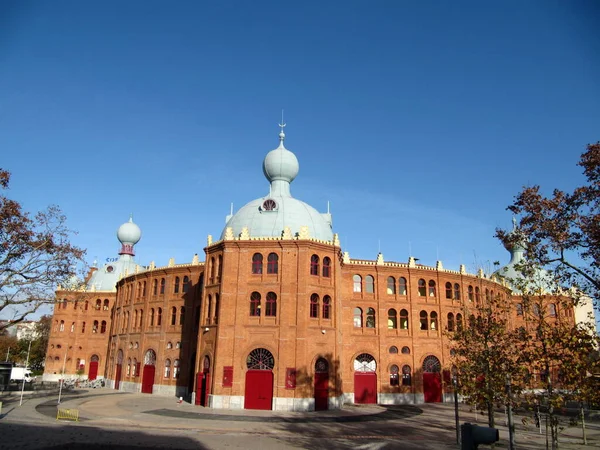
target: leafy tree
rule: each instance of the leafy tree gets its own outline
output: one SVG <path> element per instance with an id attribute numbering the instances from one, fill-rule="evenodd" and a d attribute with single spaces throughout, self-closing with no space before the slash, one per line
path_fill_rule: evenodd
<path id="1" fill-rule="evenodd" d="M 15 354 L 17 351 L 18 342 L 16 337 L 6 333 L 4 334 L 0 334 L 0 361 L 14 362 Z"/>
<path id="2" fill-rule="evenodd" d="M 507 208 L 520 217 L 519 225 L 520 235 L 497 228 L 496 235 L 507 244 L 512 245 L 518 240 L 527 243 L 526 248 L 527 260 L 546 268 L 550 268 L 563 285 L 577 288 L 591 298 L 600 299 L 600 143 L 587 145 L 587 150 L 582 154 L 578 165 L 582 167 L 587 182 L 570 192 L 554 189 L 552 196 L 546 197 L 540 193 L 540 186 L 525 187 L 515 198 L 514 203 Z"/>
<path id="3" fill-rule="evenodd" d="M 52 304 L 54 300 L 54 290 L 57 285 L 66 284 L 75 275 L 74 268 L 82 259 L 84 251 L 70 243 L 70 238 L 73 233 L 66 226 L 66 218 L 57 206 L 51 206 L 32 217 L 29 213 L 23 211 L 19 203 L 0 194 L 0 313 L 6 317 L 10 315 L 10 322 L 0 324 L 0 330 L 22 321 L 35 312 L 44 304 Z M 9 188 L 10 173 L 0 168 L 0 189 L 5 190 Z"/>
<path id="4" fill-rule="evenodd" d="M 517 356 L 514 351 L 513 335 L 510 331 L 509 319 L 511 310 L 510 300 L 503 294 L 483 298 L 483 303 L 465 308 L 465 313 L 468 317 L 464 326 L 457 322 L 457 330 L 448 334 L 451 340 L 451 353 L 459 375 L 459 392 L 464 396 L 467 403 L 474 404 L 477 408 L 487 411 L 489 426 L 494 427 L 494 407 L 498 404 L 506 404 L 505 385 L 507 374 L 511 374 L 517 380 L 520 373 L 516 364 Z"/>

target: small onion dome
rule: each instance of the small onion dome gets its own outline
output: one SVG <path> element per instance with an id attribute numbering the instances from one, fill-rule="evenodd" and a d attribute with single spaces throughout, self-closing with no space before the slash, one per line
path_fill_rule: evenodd
<path id="1" fill-rule="evenodd" d="M 129 221 L 123 224 L 118 228 L 117 233 L 118 240 L 123 244 L 127 244 L 134 245 L 140 240 L 141 236 L 141 231 L 138 225 L 133 222 L 132 217 L 130 217 Z"/>
<path id="2" fill-rule="evenodd" d="M 285 136 L 282 130 L 279 136 L 280 138 L 280 143 L 278 148 L 269 152 L 266 156 L 263 162 L 263 171 L 265 176 L 269 182 L 280 180 L 289 183 L 295 179 L 299 171 L 299 163 L 294 153 L 286 149 L 283 143 Z"/>

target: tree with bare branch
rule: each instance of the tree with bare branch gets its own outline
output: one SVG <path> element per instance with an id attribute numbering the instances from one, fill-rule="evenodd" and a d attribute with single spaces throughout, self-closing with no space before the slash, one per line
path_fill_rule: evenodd
<path id="1" fill-rule="evenodd" d="M 37 311 L 42 305 L 54 303 L 54 291 L 58 285 L 67 285 L 75 273 L 75 268 L 82 260 L 85 251 L 69 243 L 73 233 L 66 225 L 66 218 L 57 206 L 51 206 L 33 216 L 23 210 L 19 202 L 0 194 L 0 314 L 9 321 L 0 325 L 0 331 L 22 321 Z M 9 188 L 10 174 L 7 170 L 0 169 L 0 189 L 5 190 Z"/>

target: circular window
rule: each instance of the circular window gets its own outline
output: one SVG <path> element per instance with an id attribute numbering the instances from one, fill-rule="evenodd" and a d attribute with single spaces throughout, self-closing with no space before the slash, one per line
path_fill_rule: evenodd
<path id="1" fill-rule="evenodd" d="M 272 199 L 268 199 L 263 202 L 262 209 L 266 211 L 272 211 L 276 209 L 277 207 L 277 203 Z"/>
<path id="2" fill-rule="evenodd" d="M 114 267 L 110 265 L 111 266 L 107 266 L 106 270 L 108 273 L 112 273 L 114 269 Z"/>

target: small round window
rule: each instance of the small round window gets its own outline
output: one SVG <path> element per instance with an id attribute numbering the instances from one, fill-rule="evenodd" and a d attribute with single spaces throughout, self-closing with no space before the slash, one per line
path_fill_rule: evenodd
<path id="1" fill-rule="evenodd" d="M 263 210 L 268 211 L 272 211 L 276 209 L 277 207 L 277 203 L 272 199 L 268 199 L 264 201 L 262 206 Z"/>
<path id="2" fill-rule="evenodd" d="M 106 269 L 106 270 L 108 273 L 112 273 L 114 269 L 113 266 L 108 266 Z"/>

